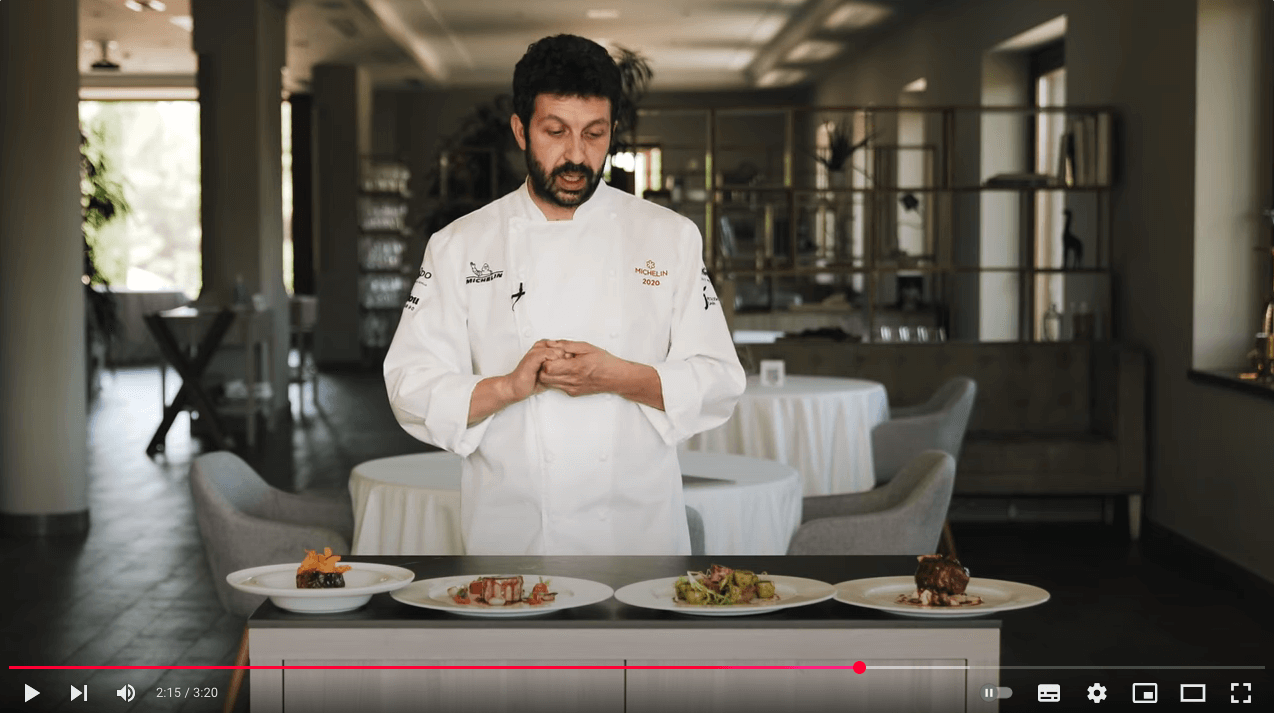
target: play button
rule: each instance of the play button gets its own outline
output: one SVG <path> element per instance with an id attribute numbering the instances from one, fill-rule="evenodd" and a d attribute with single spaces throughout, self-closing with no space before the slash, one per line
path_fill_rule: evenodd
<path id="1" fill-rule="evenodd" d="M 40 692 L 29 685 L 25 685 L 25 697 L 24 702 L 28 702 L 32 699 L 40 694 Z"/>

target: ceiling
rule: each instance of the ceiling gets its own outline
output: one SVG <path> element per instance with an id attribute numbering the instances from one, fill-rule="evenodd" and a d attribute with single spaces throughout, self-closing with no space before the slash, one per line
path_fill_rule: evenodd
<path id="1" fill-rule="evenodd" d="M 367 67 L 379 86 L 407 85 L 450 88 L 508 86 L 514 65 L 530 43 L 541 37 L 562 32 L 584 35 L 607 45 L 635 49 L 651 62 L 655 90 L 734 89 L 786 86 L 812 81 L 838 59 L 871 39 L 872 35 L 935 4 L 934 0 L 528 0 L 292 0 L 288 18 L 286 89 L 305 90 L 313 65 L 320 63 L 354 63 Z M 190 0 L 165 0 L 163 10 L 130 11 L 123 0 L 81 0 L 81 69 L 86 87 L 192 87 L 197 58 L 191 50 L 189 24 L 173 18 L 190 18 Z M 94 70 L 90 66 L 102 56 L 101 41 L 108 41 L 107 54 L 119 70 Z"/>

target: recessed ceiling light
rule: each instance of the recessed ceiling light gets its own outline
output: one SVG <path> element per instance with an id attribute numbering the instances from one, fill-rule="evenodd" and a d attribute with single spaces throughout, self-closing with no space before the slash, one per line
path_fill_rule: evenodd
<path id="1" fill-rule="evenodd" d="M 586 15 L 588 19 L 601 20 L 610 20 L 617 19 L 621 16 L 619 10 L 615 9 L 588 9 Z"/>
<path id="2" fill-rule="evenodd" d="M 129 9 L 138 12 L 145 10 L 162 11 L 166 11 L 166 4 L 160 0 L 125 0 L 124 5 Z"/>
<path id="3" fill-rule="evenodd" d="M 757 80 L 757 85 L 761 87 L 771 87 L 791 85 L 799 82 L 805 78 L 806 72 L 800 70 L 784 69 L 775 69 L 767 72 Z"/>
<path id="4" fill-rule="evenodd" d="M 863 28 L 880 22 L 893 12 L 888 8 L 872 3 L 852 0 L 844 3 L 830 14 L 829 14 L 824 22 L 824 28 L 831 30 L 845 30 Z"/>
<path id="5" fill-rule="evenodd" d="M 734 53 L 734 56 L 729 65 L 731 70 L 741 70 L 747 67 L 756 57 L 756 50 L 739 50 Z"/>
<path id="6" fill-rule="evenodd" d="M 839 43 L 821 40 L 806 40 L 793 47 L 786 56 L 787 61 L 796 63 L 807 62 L 816 62 L 828 59 L 838 54 L 843 46 Z"/>
<path id="7" fill-rule="evenodd" d="M 764 45 L 776 37 L 779 32 L 787 24 L 787 17 L 776 15 L 770 15 L 760 20 L 754 26 L 750 38 L 751 42 L 758 45 Z"/>
<path id="8" fill-rule="evenodd" d="M 924 92 L 927 88 L 927 79 L 922 77 L 915 80 L 907 84 L 903 88 L 903 92 Z"/>
<path id="9" fill-rule="evenodd" d="M 180 16 L 174 16 L 169 19 L 170 23 L 179 27 L 188 32 L 193 30 L 193 17 L 185 14 Z"/>

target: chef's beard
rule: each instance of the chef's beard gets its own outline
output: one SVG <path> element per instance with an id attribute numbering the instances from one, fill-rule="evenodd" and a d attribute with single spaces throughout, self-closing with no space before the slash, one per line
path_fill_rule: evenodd
<path id="1" fill-rule="evenodd" d="M 530 187 L 538 197 L 561 208 L 575 208 L 587 201 L 595 192 L 601 180 L 601 173 L 595 171 L 586 165 L 568 162 L 557 167 L 551 173 L 534 157 L 529 142 L 524 152 L 530 180 Z M 569 191 L 558 188 L 554 185 L 557 176 L 567 172 L 583 174 L 585 180 L 583 189 L 579 191 Z"/>

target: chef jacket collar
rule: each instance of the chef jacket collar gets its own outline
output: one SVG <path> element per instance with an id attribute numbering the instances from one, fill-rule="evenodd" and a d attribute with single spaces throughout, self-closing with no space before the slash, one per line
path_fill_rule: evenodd
<path id="1" fill-rule="evenodd" d="M 577 207 L 571 221 L 580 220 L 602 212 L 611 199 L 610 192 L 615 190 L 602 180 L 593 194 L 587 201 Z M 530 196 L 529 177 L 517 191 L 521 198 L 520 203 L 524 217 L 533 222 L 545 223 L 550 222 L 539 207 Z M 571 222 L 569 221 L 551 221 L 555 222 Z"/>

